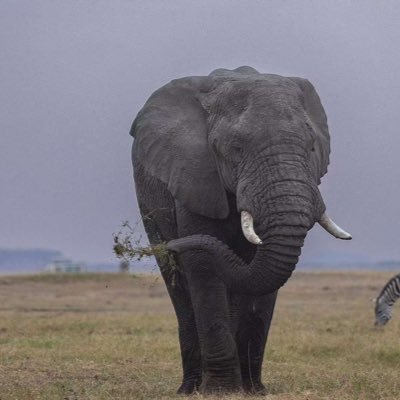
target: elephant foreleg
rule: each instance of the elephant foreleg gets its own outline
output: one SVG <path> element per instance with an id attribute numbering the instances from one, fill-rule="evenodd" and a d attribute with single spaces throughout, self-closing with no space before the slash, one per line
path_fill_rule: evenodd
<path id="1" fill-rule="evenodd" d="M 243 299 L 242 310 L 236 337 L 239 356 L 244 389 L 248 392 L 266 394 L 266 390 L 261 380 L 264 352 L 277 296 L 277 292 L 261 297 L 246 297 Z"/>
<path id="2" fill-rule="evenodd" d="M 182 273 L 175 271 L 160 258 L 156 257 L 158 265 L 165 283 L 175 311 L 178 322 L 179 339 L 183 372 L 183 378 L 182 383 L 178 389 L 178 393 L 185 394 L 190 394 L 199 388 L 201 381 L 201 358 L 199 341 L 197 331 L 192 304 L 186 279 Z M 157 208 L 152 212 L 148 212 L 143 204 L 141 207 L 143 218 L 143 222 L 149 239 L 152 244 L 157 244 L 174 237 L 176 235 L 171 226 L 170 221 L 173 220 L 172 207 Z"/>
<path id="3" fill-rule="evenodd" d="M 201 365 L 201 357 L 200 348 L 193 308 L 186 279 L 184 275 L 178 271 L 174 271 L 160 259 L 156 257 L 162 275 L 174 308 L 178 323 L 179 339 L 183 372 L 183 380 L 177 392 L 180 394 L 190 394 L 199 388 L 201 381 L 201 376 L 202 372 Z M 153 222 L 150 218 L 144 222 L 148 233 L 151 232 L 150 226 Z M 157 243 L 156 238 L 152 238 L 152 243 Z"/>
<path id="4" fill-rule="evenodd" d="M 232 333 L 227 292 L 225 284 L 213 273 L 203 267 L 213 261 L 201 256 L 201 252 L 189 252 L 182 254 L 180 258 L 187 277 L 200 342 L 203 374 L 200 389 L 201 393 L 206 393 L 222 391 L 236 391 L 242 389 L 240 368 L 236 344 Z"/>

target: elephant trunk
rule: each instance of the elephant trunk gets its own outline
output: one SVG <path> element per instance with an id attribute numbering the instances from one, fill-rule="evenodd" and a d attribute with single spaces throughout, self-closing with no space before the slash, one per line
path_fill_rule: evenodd
<path id="1" fill-rule="evenodd" d="M 298 261 L 304 241 L 308 231 L 325 211 L 324 203 L 303 155 L 295 148 L 286 151 L 275 146 L 268 149 L 268 154 L 264 154 L 255 162 L 247 163 L 247 168 L 243 169 L 237 190 L 237 206 L 242 215 L 251 217 L 248 226 L 252 226 L 251 219 L 254 218 L 254 233 L 256 233 L 253 243 L 259 241 L 256 253 L 252 261 L 248 264 L 231 263 L 230 267 L 225 263 L 221 263 L 217 268 L 216 272 L 226 283 L 231 290 L 252 295 L 260 295 L 273 292 L 280 288 L 290 277 Z M 265 171 L 264 175 L 258 172 Z"/>
<path id="2" fill-rule="evenodd" d="M 247 266 L 237 265 L 235 267 L 237 274 L 232 273 L 227 269 L 222 273 L 221 277 L 234 292 L 242 291 L 247 294 L 256 295 L 261 295 L 273 292 L 280 288 L 290 277 L 298 261 L 305 238 L 310 227 L 304 220 L 307 219 L 304 215 L 294 216 L 287 216 L 287 222 L 283 221 L 278 217 L 280 221 L 274 226 L 263 232 L 261 236 L 263 242 L 258 247 L 254 258 Z M 229 279 L 223 278 L 230 275 Z"/>
<path id="3" fill-rule="evenodd" d="M 255 202 L 248 206 L 251 210 L 250 214 L 255 215 L 255 230 L 260 236 L 261 243 L 257 247 L 256 255 L 248 265 L 226 245 L 213 237 L 200 235 L 196 235 L 171 241 L 168 245 L 169 249 L 179 253 L 188 250 L 203 251 L 209 255 L 208 262 L 230 291 L 237 293 L 257 296 L 271 293 L 279 289 L 290 277 L 298 261 L 307 232 L 319 218 L 325 210 L 322 200 L 316 187 L 312 187 L 307 183 L 296 180 L 295 182 L 286 181 L 268 185 L 268 195 L 259 192 L 260 196 L 255 196 Z M 264 199 L 264 204 L 257 203 L 257 198 Z"/>
<path id="4" fill-rule="evenodd" d="M 308 165 L 305 149 L 294 145 L 295 139 L 291 140 L 289 148 L 279 144 L 275 144 L 264 151 L 244 161 L 240 169 L 236 195 L 237 201 L 237 210 L 241 213 L 243 233 L 247 240 L 257 245 L 257 250 L 252 261 L 248 265 L 226 245 L 213 237 L 200 235 L 186 237 L 169 242 L 168 248 L 179 253 L 188 250 L 202 251 L 205 261 L 204 268 L 212 268 L 216 274 L 232 292 L 256 296 L 271 293 L 279 289 L 290 277 L 298 261 L 307 232 L 311 229 L 315 222 L 319 222 L 329 232 L 340 239 L 351 239 L 351 235 L 339 228 L 325 213 L 325 205 Z"/>
<path id="5" fill-rule="evenodd" d="M 208 265 L 204 268 L 212 267 L 215 273 L 226 285 L 229 290 L 235 293 L 258 296 L 274 292 L 280 288 L 290 277 L 298 261 L 307 231 L 308 230 L 304 228 L 299 230 L 289 238 L 284 235 L 271 237 L 258 246 L 256 254 L 253 260 L 248 265 L 225 244 L 214 237 L 203 235 L 195 235 L 170 241 L 167 246 L 169 250 L 181 253 L 190 250 L 204 252 L 210 257 L 206 258 Z"/>
<path id="6" fill-rule="evenodd" d="M 290 277 L 298 261 L 304 241 L 308 231 L 323 212 L 325 208 L 318 190 L 314 185 L 297 180 L 293 181 L 289 180 L 284 182 L 272 183 L 268 186 L 268 193 L 259 197 L 264 199 L 265 204 L 258 202 L 259 206 L 254 208 L 255 220 L 255 230 L 259 235 L 261 242 L 257 247 L 256 255 L 248 265 L 233 263 L 230 269 L 223 263 L 218 266 L 216 272 L 226 283 L 232 291 L 255 295 L 261 295 L 273 292 L 280 288 Z M 235 271 L 231 270 L 233 264 Z"/>

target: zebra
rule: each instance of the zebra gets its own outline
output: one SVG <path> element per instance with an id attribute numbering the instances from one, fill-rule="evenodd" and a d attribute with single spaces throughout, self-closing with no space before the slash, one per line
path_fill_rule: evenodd
<path id="1" fill-rule="evenodd" d="M 389 280 L 383 288 L 379 295 L 375 300 L 375 326 L 384 326 L 392 317 L 392 308 L 397 299 L 400 298 L 400 273 Z"/>

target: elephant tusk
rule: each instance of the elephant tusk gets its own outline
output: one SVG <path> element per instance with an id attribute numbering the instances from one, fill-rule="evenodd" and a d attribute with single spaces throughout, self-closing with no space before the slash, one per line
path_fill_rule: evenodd
<path id="1" fill-rule="evenodd" d="M 337 225 L 336 226 L 335 222 L 325 213 L 324 212 L 321 218 L 318 222 L 326 231 L 335 237 L 341 239 L 346 240 L 350 240 L 352 239 L 352 235 L 345 231 Z"/>
<path id="2" fill-rule="evenodd" d="M 242 211 L 241 214 L 241 224 L 243 233 L 247 240 L 251 243 L 257 245 L 262 244 L 261 240 L 255 232 L 253 226 L 253 218 L 250 213 L 246 211 Z"/>

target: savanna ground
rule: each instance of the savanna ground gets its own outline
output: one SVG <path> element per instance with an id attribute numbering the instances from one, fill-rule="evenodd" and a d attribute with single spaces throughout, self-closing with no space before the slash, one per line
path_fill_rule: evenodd
<path id="1" fill-rule="evenodd" d="M 156 276 L 141 277 L 112 274 L 95 275 L 86 274 L 72 276 L 46 275 L 14 277 L 6 276 L 0 277 L 0 399 L 63 399 L 67 400 L 88 399 L 179 399 L 175 392 L 180 382 L 180 357 L 178 347 L 176 320 L 163 284 Z M 373 305 L 370 300 L 393 274 L 385 272 L 298 272 L 280 292 L 264 365 L 264 381 L 269 387 L 271 400 L 358 399 L 400 399 L 400 310 L 394 309 L 394 318 L 385 329 L 373 329 Z M 250 396 L 238 395 L 225 397 L 231 399 L 254 398 Z"/>

